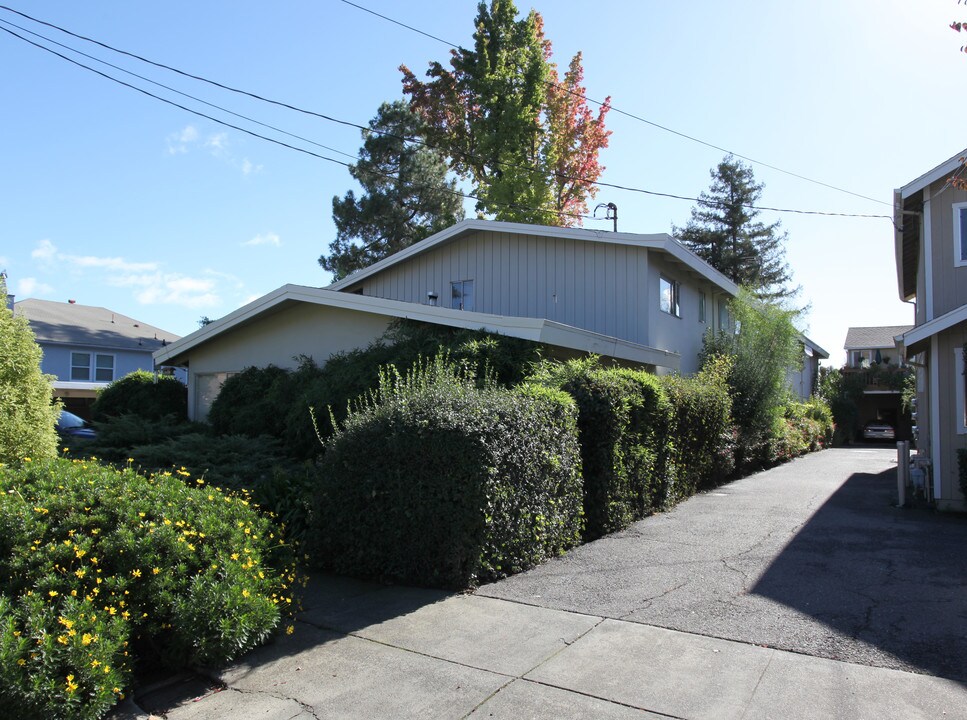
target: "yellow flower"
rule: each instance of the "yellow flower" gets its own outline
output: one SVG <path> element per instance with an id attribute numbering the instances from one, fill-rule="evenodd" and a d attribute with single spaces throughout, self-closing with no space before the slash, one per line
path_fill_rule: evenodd
<path id="1" fill-rule="evenodd" d="M 157 575 L 161 572 L 160 568 L 158 567 L 154 567 L 152 570 L 152 574 Z"/>
<path id="2" fill-rule="evenodd" d="M 57 642 L 63 645 L 67 645 L 69 642 L 68 636 L 61 635 L 57 637 Z"/>
<path id="3" fill-rule="evenodd" d="M 59 593 L 55 590 L 52 590 L 48 593 L 51 598 L 56 597 L 58 594 Z"/>
<path id="4" fill-rule="evenodd" d="M 289 625 L 286 629 L 286 634 L 291 636 L 294 632 L 294 627 L 293 625 Z"/>
<path id="5" fill-rule="evenodd" d="M 89 633 L 84 633 L 82 636 L 81 642 L 83 646 L 87 646 L 96 641 L 96 636 Z"/>
<path id="6" fill-rule="evenodd" d="M 247 598 L 250 596 L 250 592 L 246 589 L 243 589 L 242 593 L 243 597 Z"/>
<path id="7" fill-rule="evenodd" d="M 74 675 L 69 673 L 66 677 L 67 682 L 66 683 L 67 693 L 73 694 L 78 688 L 78 684 L 74 682 Z"/>
<path id="8" fill-rule="evenodd" d="M 25 457 L 24 460 L 26 462 L 32 462 L 32 459 L 29 457 Z"/>
<path id="9" fill-rule="evenodd" d="M 26 664 L 26 662 L 23 658 L 19 658 L 21 659 L 18 659 L 17 664 L 20 666 L 22 666 Z"/>
<path id="10" fill-rule="evenodd" d="M 141 578 L 141 573 L 140 569 L 133 569 L 131 573 L 133 577 L 137 578 Z"/>

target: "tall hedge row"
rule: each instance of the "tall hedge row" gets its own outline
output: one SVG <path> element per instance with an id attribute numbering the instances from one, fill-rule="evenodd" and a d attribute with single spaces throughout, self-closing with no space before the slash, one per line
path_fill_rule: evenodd
<path id="1" fill-rule="evenodd" d="M 673 410 L 657 377 L 642 371 L 619 368 L 602 368 L 593 360 L 577 360 L 564 363 L 545 363 L 533 376 L 532 381 L 562 390 L 573 397 L 579 410 L 578 422 L 584 480 L 585 539 L 593 539 L 618 530 L 664 506 L 674 482 L 674 467 L 671 463 L 670 433 Z"/>
<path id="2" fill-rule="evenodd" d="M 339 572 L 436 587 L 462 588 L 518 572 L 566 550 L 580 540 L 582 495 L 574 402 L 563 393 L 536 387 L 507 390 L 491 385 L 479 389 L 473 376 L 438 357 L 431 363 L 418 366 L 403 376 L 391 369 L 382 374 L 380 385 L 366 405 L 352 414 L 328 442 L 321 463 L 322 486 L 317 500 L 315 535 L 310 539 L 311 555 L 324 566 Z"/>

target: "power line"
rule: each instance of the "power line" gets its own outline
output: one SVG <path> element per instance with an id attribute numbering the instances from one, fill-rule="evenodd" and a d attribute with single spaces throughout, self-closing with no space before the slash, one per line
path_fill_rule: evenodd
<path id="1" fill-rule="evenodd" d="M 688 140 L 742 159 L 754 164 L 777 171 L 798 179 L 876 203 L 891 206 L 889 202 L 874 198 L 796 173 L 733 151 L 642 117 L 609 104 L 611 111 Z M 418 29 L 395 19 L 379 13 L 349 0 L 340 0 L 344 3 L 394 24 L 442 43 L 454 49 L 462 49 L 460 46 Z M 547 81 L 550 85 L 555 86 L 575 96 L 598 106 L 604 107 L 605 103 L 588 97 L 561 84 Z"/>
<path id="2" fill-rule="evenodd" d="M 0 30 L 38 48 L 111 81 L 139 92 L 149 97 L 211 121 L 249 135 L 313 157 L 350 168 L 350 164 L 258 133 L 240 126 L 225 121 L 155 94 L 107 74 L 22 36 L 0 25 Z M 565 212 L 546 207 L 534 207 L 510 203 L 498 203 L 493 203 L 512 209 L 550 212 L 581 219 L 597 219 L 592 216 Z M 442 188 L 445 192 L 465 199 L 480 200 L 476 195 L 446 188 Z M 383 177 L 394 179 L 399 177 L 390 173 L 373 172 Z"/>
<path id="3" fill-rule="evenodd" d="M 162 69 L 248 97 L 325 120 L 428 147 L 434 147 L 422 140 L 399 136 L 302 108 L 280 101 L 269 99 L 248 91 L 236 88 L 156 62 L 131 52 L 119 49 L 97 40 L 76 33 L 51 23 L 37 19 L 1 4 L 1 8 L 69 35 Z M 188 112 L 247 134 L 348 168 L 349 164 L 260 134 L 248 129 L 232 124 L 159 96 L 86 65 L 22 36 L 4 27 L 0 27 L 4 32 L 105 78 Z M 73 52 L 101 63 L 235 116 L 354 159 L 358 157 L 315 142 L 200 99 L 139 75 L 1 19 L 0 23 L 11 25 Z M 749 209 L 818 216 L 870 218 L 882 218 L 892 220 L 891 216 L 882 215 L 817 211 L 761 206 L 746 204 Z M 589 181 L 594 185 L 623 191 L 722 206 L 714 201 L 633 187 L 599 181 Z M 546 211 L 581 219 L 597 219 L 592 216 L 565 212 L 550 208 L 533 208 L 514 204 L 498 203 L 510 208 Z M 555 173 L 558 178 L 570 181 L 589 182 L 584 178 Z M 527 170 L 531 169 L 507 163 L 501 163 L 504 167 Z M 471 194 L 456 193 L 462 197 L 479 201 L 479 197 Z"/>
<path id="4" fill-rule="evenodd" d="M 335 153 L 354 159 L 358 159 L 357 155 L 342 151 L 260 121 L 197 97 L 156 81 L 124 68 L 81 51 L 4 19 L 0 19 L 0 24 L 10 26 L 84 57 L 177 94 L 247 121 Z"/>

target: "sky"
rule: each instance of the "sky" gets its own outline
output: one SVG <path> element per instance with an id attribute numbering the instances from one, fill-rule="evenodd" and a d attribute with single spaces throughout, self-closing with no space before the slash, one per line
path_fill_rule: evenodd
<path id="1" fill-rule="evenodd" d="M 317 263 L 333 240 L 332 199 L 356 188 L 346 166 L 360 149 L 360 131 L 382 102 L 401 98 L 401 63 L 421 76 L 430 61 L 448 61 L 450 44 L 471 46 L 476 1 L 303 0 L 269 3 L 248 0 L 150 3 L 4 0 L 11 9 L 161 64 L 333 119 L 272 105 L 149 65 L 0 9 L 0 26 L 203 115 L 166 104 L 0 31 L 0 264 L 17 299 L 36 298 L 105 307 L 182 336 L 196 330 L 201 317 L 218 318 L 286 283 L 325 287 L 332 279 Z M 747 158 L 763 190 L 760 205 L 809 212 L 891 216 L 892 192 L 965 149 L 967 138 L 957 130 L 967 113 L 967 37 L 948 28 L 953 20 L 967 20 L 967 8 L 953 0 L 817 0 L 807 3 L 628 0 L 546 0 L 534 5 L 518 0 L 518 9 L 540 11 L 562 72 L 575 52 L 583 52 L 586 94 L 594 101 L 612 97 L 610 146 L 601 155 L 603 182 L 694 199 L 710 185 L 710 171 L 729 152 Z M 763 211 L 759 219 L 787 231 L 786 254 L 806 312 L 802 329 L 840 365 L 848 326 L 913 324 L 913 306 L 898 299 L 891 219 Z M 592 203 L 616 203 L 620 232 L 665 233 L 686 223 L 695 202 L 602 187 Z M 148 79 L 140 79 L 24 32 L 29 30 Z M 268 142 L 242 130 L 271 137 L 331 160 Z M 610 230 L 603 216 L 584 227 Z"/>

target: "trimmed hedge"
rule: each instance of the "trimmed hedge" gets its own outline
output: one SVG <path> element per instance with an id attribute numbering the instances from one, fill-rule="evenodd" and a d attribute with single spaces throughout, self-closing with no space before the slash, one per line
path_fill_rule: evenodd
<path id="1" fill-rule="evenodd" d="M 434 361 L 414 368 L 403 377 L 392 367 L 383 372 L 378 390 L 350 416 L 327 443 L 320 467 L 323 480 L 318 497 L 313 540 L 309 540 L 316 561 L 337 572 L 425 586 L 464 588 L 524 570 L 568 549 L 579 541 L 582 523 L 580 463 L 574 402 L 562 393 L 535 386 L 512 391 L 489 385 L 478 389 L 472 372 L 456 368 L 439 355 Z"/>
<path id="2" fill-rule="evenodd" d="M 189 664 L 216 665 L 230 660 L 265 641 L 293 608 L 291 585 L 296 581 L 292 554 L 268 519 L 259 516 L 244 498 L 227 496 L 205 487 L 204 481 L 167 474 L 151 478 L 83 461 L 54 460 L 46 463 L 30 462 L 18 470 L 0 466 L 0 700 L 26 718 L 68 717 L 97 719 L 124 694 L 137 661 L 177 668 Z"/>
<path id="3" fill-rule="evenodd" d="M 99 392 L 95 401 L 91 407 L 92 420 L 99 421 L 123 415 L 133 415 L 149 420 L 159 420 L 168 415 L 179 421 L 187 421 L 187 387 L 177 379 L 171 376 L 159 375 L 143 370 L 137 370 L 113 382 Z"/>
<path id="4" fill-rule="evenodd" d="M 732 475 L 735 469 L 735 454 L 736 432 L 732 422 L 730 389 L 728 383 L 731 361 L 728 357 L 719 356 L 709 359 L 699 373 L 691 376 L 671 375 L 660 378 L 673 409 L 670 436 L 674 439 L 672 454 L 676 470 L 675 482 L 669 493 L 669 500 L 676 502 L 697 492 L 720 485 Z"/>
<path id="5" fill-rule="evenodd" d="M 674 469 L 671 463 L 670 438 L 672 407 L 657 377 L 646 372 L 620 368 L 602 369 L 597 358 L 559 363 L 544 363 L 530 381 L 563 390 L 573 397 L 578 407 L 578 423 L 584 479 L 584 510 L 586 517 L 585 539 L 590 540 L 626 527 L 636 520 L 664 507 L 668 501 L 674 482 Z"/>

